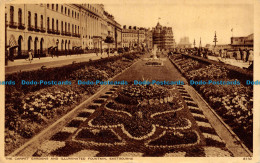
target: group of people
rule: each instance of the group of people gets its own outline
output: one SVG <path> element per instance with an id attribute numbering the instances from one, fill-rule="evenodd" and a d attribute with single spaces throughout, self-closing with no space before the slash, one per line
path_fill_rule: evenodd
<path id="1" fill-rule="evenodd" d="M 171 56 L 174 52 L 179 53 L 193 55 L 202 57 L 206 58 L 210 55 L 221 57 L 222 59 L 233 58 L 240 62 L 248 62 L 250 66 L 253 62 L 254 58 L 253 49 L 249 49 L 245 48 L 246 49 L 239 48 L 238 50 L 234 50 L 220 49 L 216 51 L 217 50 L 210 50 L 206 48 L 192 48 L 194 49 L 188 48 L 183 48 L 179 49 L 175 49 L 172 53 L 167 54 Z"/>
<path id="2" fill-rule="evenodd" d="M 249 65 L 253 63 L 253 58 L 254 58 L 253 54 L 253 50 L 251 49 L 246 49 L 242 50 L 240 47 L 238 50 L 229 52 L 228 51 L 224 49 L 220 49 L 219 52 L 219 56 L 224 59 L 229 58 L 231 58 L 232 55 L 236 60 L 245 62 L 249 62 Z"/>

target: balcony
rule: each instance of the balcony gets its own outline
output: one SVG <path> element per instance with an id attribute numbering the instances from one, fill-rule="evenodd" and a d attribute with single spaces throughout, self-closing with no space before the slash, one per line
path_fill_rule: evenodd
<path id="1" fill-rule="evenodd" d="M 9 21 L 9 26 L 10 28 L 14 28 L 14 29 L 18 27 L 16 22 L 11 21 L 10 23 Z"/>
<path id="2" fill-rule="evenodd" d="M 74 37 L 77 37 L 77 34 L 76 33 L 72 33 L 73 38 Z"/>
<path id="3" fill-rule="evenodd" d="M 41 29 L 37 26 L 36 25 L 34 31 L 37 32 L 41 31 L 39 30 Z"/>
<path id="4" fill-rule="evenodd" d="M 42 27 L 40 28 L 40 32 L 45 33 L 46 31 L 46 29 Z"/>
<path id="5" fill-rule="evenodd" d="M 59 35 L 60 35 L 60 31 L 58 30 L 56 30 L 56 34 Z"/>
<path id="6" fill-rule="evenodd" d="M 34 30 L 34 26 L 30 25 L 28 25 L 28 31 L 33 31 Z"/>
<path id="7" fill-rule="evenodd" d="M 18 29 L 24 30 L 25 28 L 25 24 L 21 23 L 18 23 Z"/>
<path id="8" fill-rule="evenodd" d="M 47 31 L 47 33 L 52 34 L 52 30 L 48 28 Z"/>
<path id="9" fill-rule="evenodd" d="M 67 36 L 71 36 L 71 32 L 66 32 L 65 36 L 66 35 Z"/>

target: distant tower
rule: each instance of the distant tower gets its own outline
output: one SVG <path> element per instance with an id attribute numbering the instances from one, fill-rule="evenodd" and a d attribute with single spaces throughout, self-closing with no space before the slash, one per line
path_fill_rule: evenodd
<path id="1" fill-rule="evenodd" d="M 213 42 L 215 43 L 215 48 L 216 46 L 217 41 L 218 43 L 217 38 L 216 32 L 215 30 L 215 34 Z"/>
<path id="2" fill-rule="evenodd" d="M 194 38 L 194 43 L 193 44 L 195 49 L 195 47 L 196 43 Z"/>
<path id="3" fill-rule="evenodd" d="M 202 46 L 201 41 L 201 36 L 200 39 L 199 48 L 203 47 Z"/>

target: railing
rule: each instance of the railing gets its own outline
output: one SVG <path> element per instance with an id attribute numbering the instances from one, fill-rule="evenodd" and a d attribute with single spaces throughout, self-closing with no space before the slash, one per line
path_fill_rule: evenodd
<path id="1" fill-rule="evenodd" d="M 47 31 L 47 33 L 51 34 L 52 32 L 52 30 L 48 28 Z"/>
<path id="2" fill-rule="evenodd" d="M 71 36 L 71 32 L 66 32 L 65 36 L 66 35 L 67 36 Z"/>
<path id="3" fill-rule="evenodd" d="M 20 29 L 24 30 L 25 28 L 25 24 L 21 23 L 18 23 L 18 29 Z"/>
<path id="4" fill-rule="evenodd" d="M 17 28 L 18 27 L 16 22 L 11 21 L 10 23 L 9 21 L 9 27 L 12 28 Z"/>
<path id="5" fill-rule="evenodd" d="M 35 32 L 39 32 L 40 30 L 41 29 L 37 26 L 35 26 L 35 30 L 34 28 Z"/>
<path id="6" fill-rule="evenodd" d="M 40 32 L 45 33 L 46 31 L 46 29 L 42 27 L 40 28 Z"/>
<path id="7" fill-rule="evenodd" d="M 59 35 L 60 35 L 60 31 L 58 30 L 56 30 L 56 34 Z"/>
<path id="8" fill-rule="evenodd" d="M 28 25 L 28 31 L 33 31 L 34 30 L 34 26 L 32 25 Z"/>

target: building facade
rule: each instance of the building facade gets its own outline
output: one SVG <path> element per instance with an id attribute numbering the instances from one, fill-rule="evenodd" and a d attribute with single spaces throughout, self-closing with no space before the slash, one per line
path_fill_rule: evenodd
<path id="1" fill-rule="evenodd" d="M 243 49 L 247 48 L 248 49 L 252 49 L 253 47 L 254 39 L 254 35 L 252 34 L 249 35 L 244 37 L 231 37 L 231 45 L 233 49 L 239 49 L 239 48 Z"/>
<path id="2" fill-rule="evenodd" d="M 116 44 L 121 43 L 121 26 L 115 21 L 111 22 L 105 14 L 104 6 L 101 4 L 6 4 L 5 8 L 6 22 L 6 46 L 9 47 L 9 55 L 19 58 L 25 55 L 27 55 L 29 50 L 33 51 L 34 56 L 43 56 L 50 55 L 54 52 L 58 52 L 58 54 L 68 54 L 75 53 L 79 50 L 97 49 L 106 48 L 104 41 L 107 35 L 109 35 L 111 28 L 115 34 L 114 35 Z"/>
<path id="3" fill-rule="evenodd" d="M 171 49 L 175 48 L 175 41 L 173 35 L 172 27 L 168 27 L 160 25 L 160 23 L 158 22 L 155 28 L 152 29 L 153 37 L 153 45 L 157 45 L 158 49 L 162 50 L 163 49 Z"/>
<path id="4" fill-rule="evenodd" d="M 127 28 L 125 24 L 122 30 L 122 46 L 125 47 L 132 49 L 132 48 L 141 47 L 145 48 L 146 47 L 151 49 L 152 47 L 152 34 L 150 30 L 150 29 L 143 28 L 139 28 L 135 26 L 134 27 L 130 26 Z"/>

